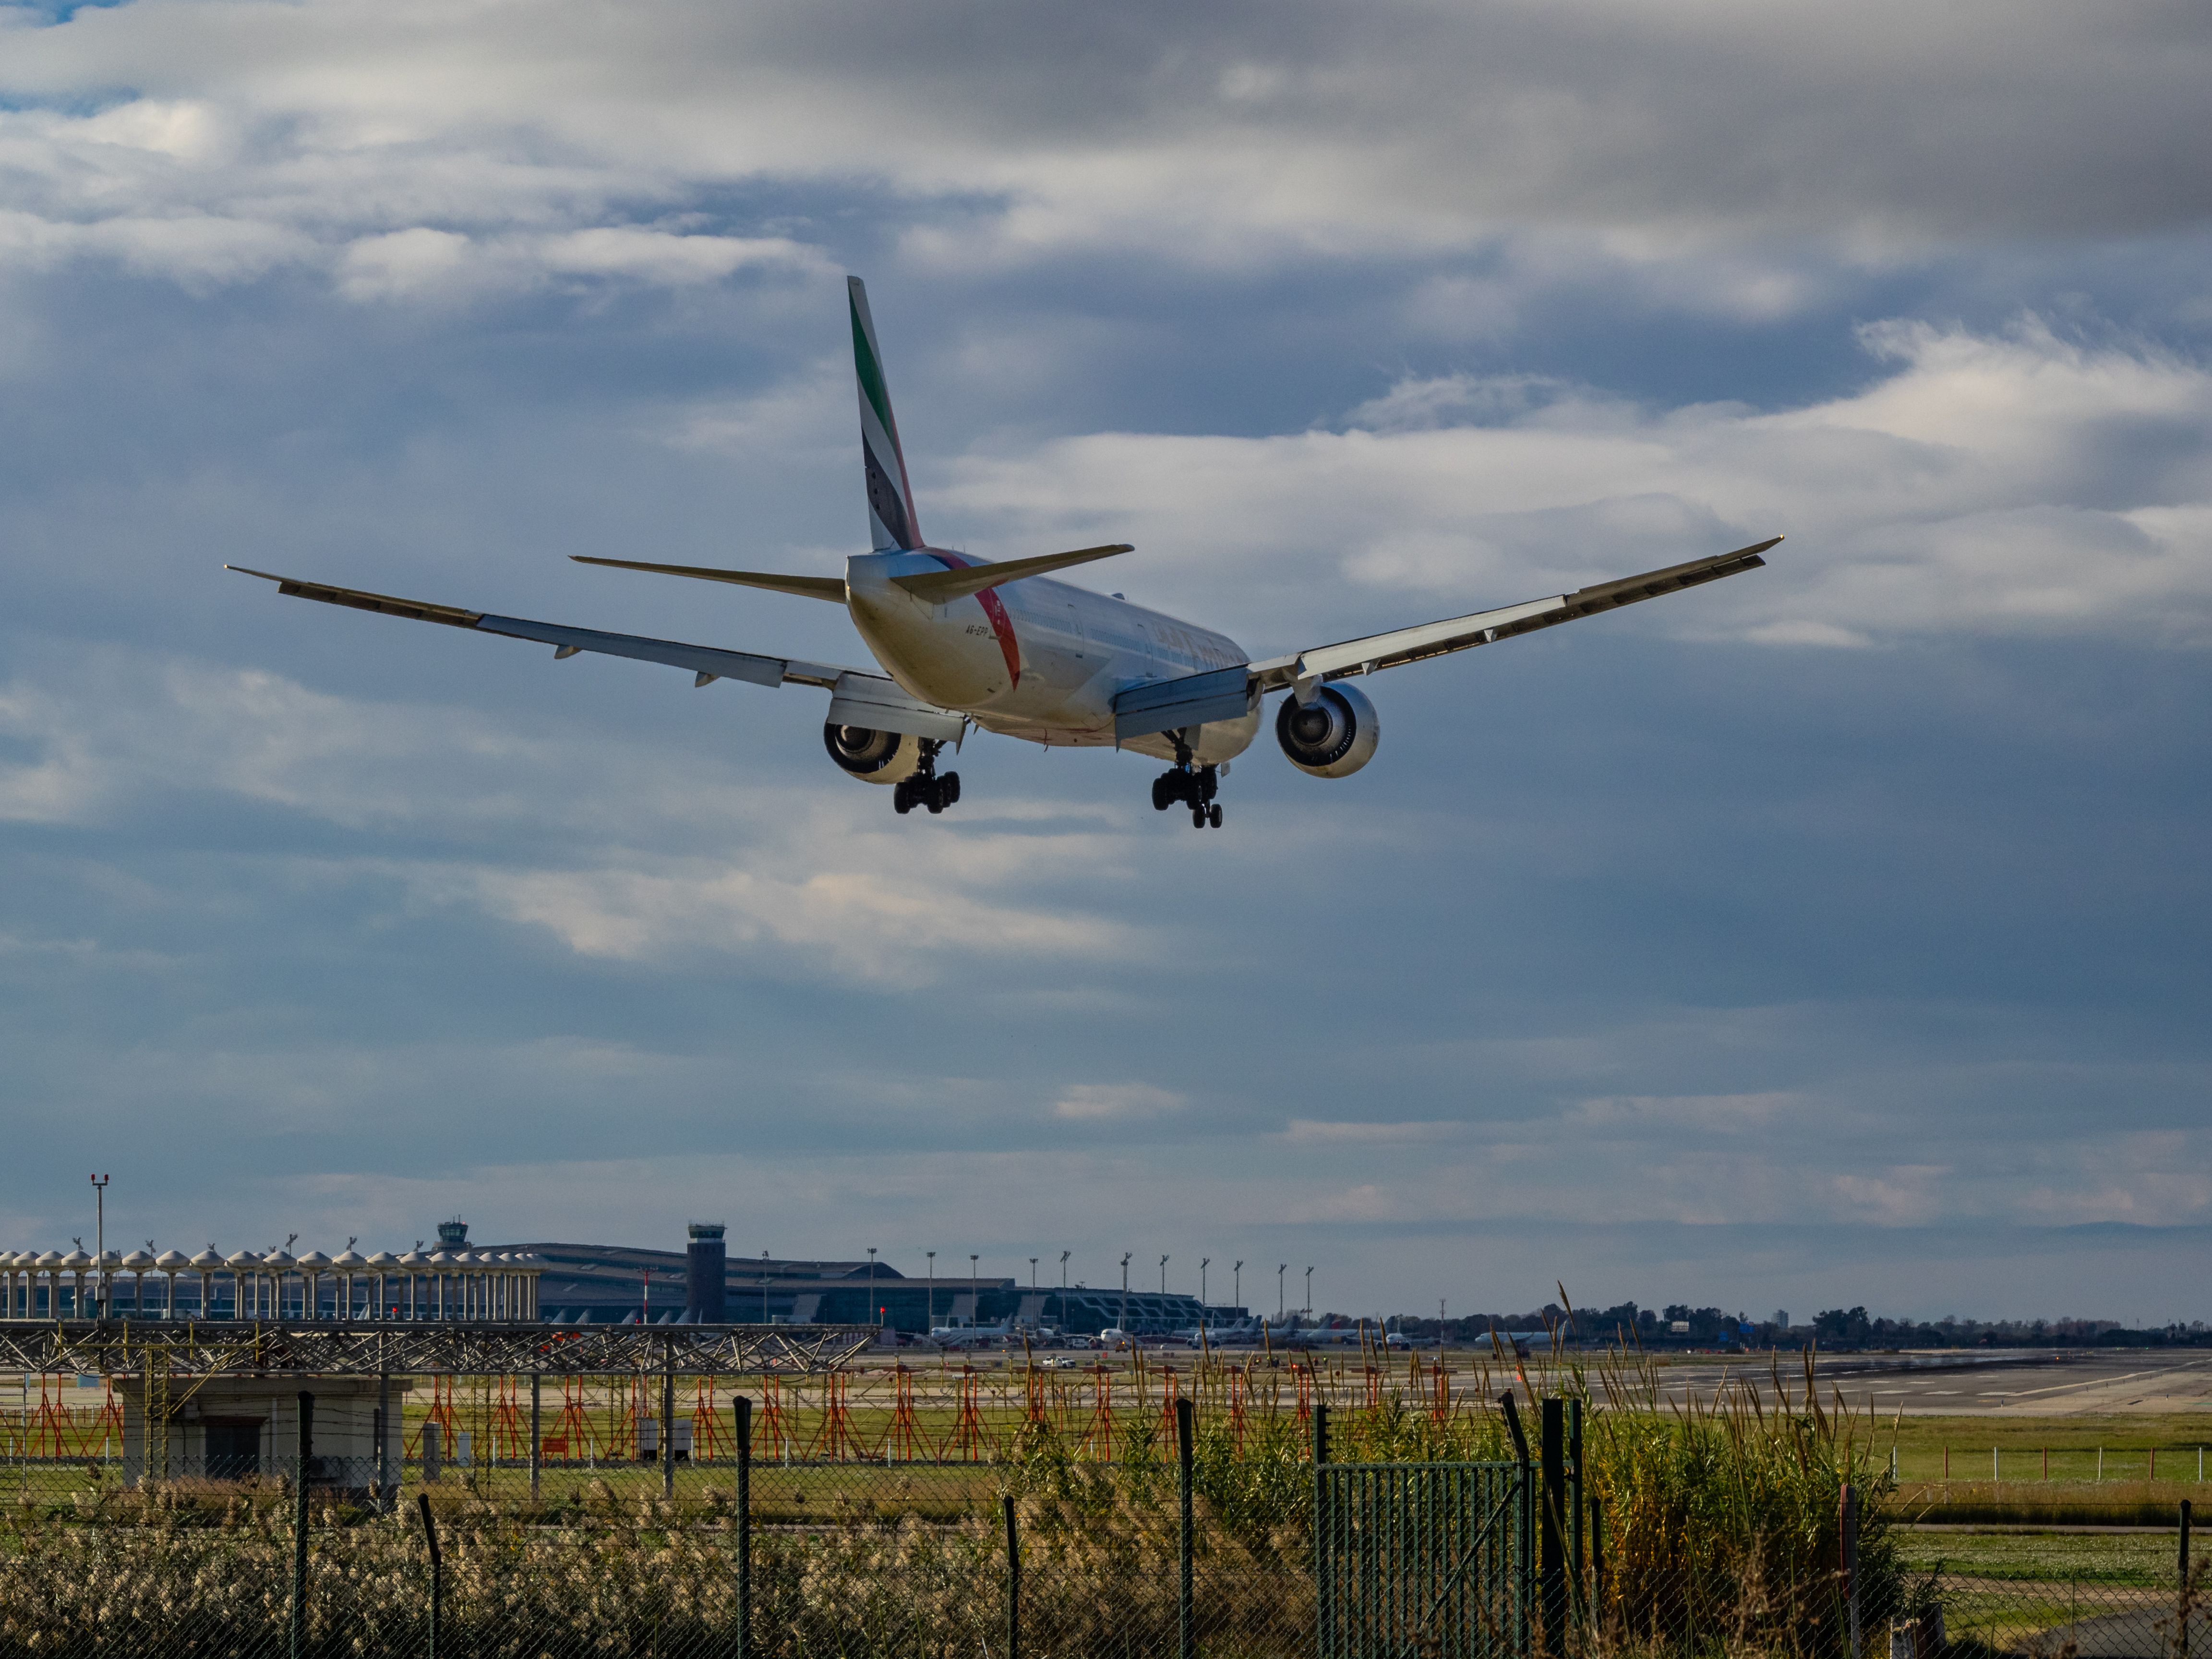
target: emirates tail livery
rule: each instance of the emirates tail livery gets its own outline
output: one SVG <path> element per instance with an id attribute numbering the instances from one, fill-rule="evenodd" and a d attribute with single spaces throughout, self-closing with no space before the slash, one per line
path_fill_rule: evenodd
<path id="1" fill-rule="evenodd" d="M 799 684 L 830 693 L 823 740 L 831 760 L 851 777 L 891 787 L 895 811 L 940 812 L 960 799 L 958 773 L 938 770 L 947 743 L 957 746 L 969 726 L 1046 745 L 1116 747 L 1170 763 L 1151 787 L 1155 809 L 1186 805 L 1194 826 L 1221 825 L 1218 778 L 1255 738 L 1267 696 L 1286 691 L 1274 720 L 1277 741 L 1293 767 L 1318 778 L 1344 778 L 1364 766 L 1377 748 L 1378 714 L 1352 678 L 1517 635 L 1754 568 L 1780 537 L 1721 555 L 1528 602 L 1314 647 L 1257 662 L 1222 633 L 1054 580 L 1049 573 L 1133 551 L 1122 543 L 991 563 L 930 546 L 921 531 L 863 283 L 848 279 L 872 551 L 848 556 L 842 576 L 785 574 L 579 556 L 579 562 L 767 589 L 844 605 L 876 666 L 854 668 L 515 618 L 244 570 L 278 583 L 279 593 L 551 645 L 557 659 L 591 651 L 692 670 L 700 688 L 723 678 L 769 686 Z"/>

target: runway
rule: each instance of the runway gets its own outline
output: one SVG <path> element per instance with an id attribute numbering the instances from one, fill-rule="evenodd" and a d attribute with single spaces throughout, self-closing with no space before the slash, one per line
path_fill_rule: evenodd
<path id="1" fill-rule="evenodd" d="M 1853 1407 L 1872 1405 L 1883 1414 L 2040 1417 L 2212 1412 L 2212 1353 L 2203 1350 L 2105 1350 L 1841 1355 L 1819 1362 L 1816 1371 L 1824 1400 L 1838 1390 Z M 1753 1382 L 1765 1394 L 1771 1385 L 1772 1361 L 1763 1355 L 1739 1358 L 1669 1359 L 1662 1365 L 1663 1398 L 1674 1402 L 1711 1400 L 1716 1390 L 1736 1380 Z M 1802 1364 L 1795 1356 L 1784 1356 L 1779 1370 L 1794 1394 L 1802 1388 Z"/>

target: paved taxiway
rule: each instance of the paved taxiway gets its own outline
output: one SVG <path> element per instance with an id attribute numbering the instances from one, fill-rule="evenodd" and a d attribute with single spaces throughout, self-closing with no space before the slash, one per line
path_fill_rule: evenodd
<path id="1" fill-rule="evenodd" d="M 2025 1417 L 2212 1412 L 2212 1353 L 2205 1351 L 2099 1350 L 2086 1352 L 1836 1356 L 1820 1360 L 1816 1371 L 1824 1400 L 1838 1390 L 1854 1408 L 1871 1404 L 1882 1413 Z M 1661 1367 L 1665 1399 L 1710 1401 L 1716 1389 L 1735 1378 L 1755 1382 L 1765 1394 L 1771 1387 L 1772 1366 L 1765 1355 L 1753 1358 L 1669 1360 Z M 1802 1360 L 1784 1355 L 1779 1367 L 1793 1394 L 1802 1389 Z"/>

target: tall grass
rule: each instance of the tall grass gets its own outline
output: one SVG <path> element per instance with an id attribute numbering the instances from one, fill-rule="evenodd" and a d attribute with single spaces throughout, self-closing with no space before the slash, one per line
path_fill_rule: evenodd
<path id="1" fill-rule="evenodd" d="M 756 1471 L 755 1629 L 762 1652 L 973 1656 L 1002 1640 L 1006 1559 L 998 1498 L 1014 1498 L 1024 1557 L 1025 1646 L 1040 1654 L 1167 1654 L 1176 1648 L 1179 1493 L 1158 1415 L 1122 1437 L 1115 1463 L 1090 1462 L 1078 1432 L 1034 1420 L 955 1488 L 878 1464 Z M 1809 1364 L 1690 1407 L 1665 1402 L 1651 1362 L 1629 1349 L 1595 1359 L 1497 1358 L 1533 1417 L 1541 1395 L 1565 1394 L 1584 1407 L 1583 1488 L 1604 1515 L 1605 1591 L 1577 1632 L 1585 1647 L 1835 1656 L 1842 1648 L 1838 1498 L 1847 1482 L 1863 1494 L 1858 1576 L 1870 1645 L 1886 1617 L 1911 1612 L 1933 1592 L 1903 1567 L 1889 1529 L 1893 1505 L 1875 1423 L 1820 1396 Z M 671 1651 L 727 1642 L 735 1616 L 732 1517 L 720 1499 L 671 1506 L 590 1481 L 528 1509 L 447 1487 L 440 1495 L 453 1646 L 479 1653 Z M 106 1647 L 147 1655 L 250 1649 L 282 1633 L 289 1579 L 289 1504 L 275 1484 L 228 1493 L 103 1492 L 63 1515 L 23 1513 L 0 1534 L 0 1656 Z M 1237 1420 L 1208 1405 L 1200 1411 L 1193 1461 L 1201 1645 L 1214 1655 L 1303 1655 L 1313 1643 L 1312 1470 L 1307 1422 L 1273 1400 Z M 316 1639 L 351 1655 L 416 1650 L 424 1633 L 427 1554 L 411 1522 L 329 1510 L 319 1518 L 310 1553 Z M 1362 1462 L 1498 1462 L 1514 1455 L 1494 1404 L 1388 1399 L 1332 1413 L 1332 1456 Z"/>
<path id="2" fill-rule="evenodd" d="M 1914 1579 L 1901 1563 L 1893 1532 L 1893 1494 L 1870 1415 L 1853 1412 L 1838 1395 L 1822 1402 L 1809 1352 L 1798 1378 L 1773 1364 L 1765 1385 L 1742 1378 L 1705 1402 L 1680 1405 L 1662 1400 L 1656 1366 L 1641 1352 L 1617 1348 L 1588 1370 L 1578 1363 L 1559 1368 L 1559 1388 L 1590 1404 L 1585 1442 L 1586 1492 L 1602 1504 L 1607 1571 L 1597 1626 L 1618 1638 L 1674 1644 L 1711 1642 L 1794 1654 L 1842 1652 L 1848 1639 L 1841 1514 L 1844 1486 L 1857 1494 L 1857 1587 L 1863 1629 L 1919 1613 L 1934 1600 L 1933 1583 Z"/>

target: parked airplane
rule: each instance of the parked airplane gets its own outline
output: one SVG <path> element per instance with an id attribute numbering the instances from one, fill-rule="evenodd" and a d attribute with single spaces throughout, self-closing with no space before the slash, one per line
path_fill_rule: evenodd
<path id="1" fill-rule="evenodd" d="M 1250 1316 L 1236 1322 L 1227 1322 L 1191 1328 L 1176 1334 L 1190 1348 L 1260 1346 L 1265 1339 L 1268 1327 L 1268 1321 L 1261 1316 Z"/>
<path id="2" fill-rule="evenodd" d="M 955 1350 L 992 1347 L 1015 1338 L 1019 1334 L 1010 1318 L 992 1326 L 968 1325 L 933 1326 L 929 1333 L 931 1340 L 942 1348 Z"/>
<path id="3" fill-rule="evenodd" d="M 1377 710 L 1351 678 L 1524 634 L 1753 568 L 1781 538 L 1558 595 L 1255 661 L 1227 635 L 1123 600 L 1055 581 L 1046 574 L 1134 550 L 1121 543 L 992 563 L 928 544 L 921 531 L 863 283 L 848 278 L 872 552 L 848 556 L 842 576 L 776 574 L 574 556 L 581 562 L 740 585 L 843 605 L 877 666 L 853 668 L 510 617 L 228 567 L 279 583 L 279 593 L 551 645 L 557 660 L 590 651 L 690 669 L 699 688 L 723 678 L 766 685 L 805 684 L 830 693 L 823 738 L 831 760 L 851 777 L 891 787 L 895 811 L 940 812 L 960 799 L 959 774 L 938 769 L 947 743 L 957 749 L 971 726 L 1050 746 L 1115 746 L 1171 763 L 1151 787 L 1155 809 L 1187 805 L 1194 826 L 1221 825 L 1218 780 L 1256 737 L 1265 696 L 1285 691 L 1274 723 L 1277 742 L 1294 768 L 1319 778 L 1348 777 L 1373 757 L 1380 735 Z"/>

